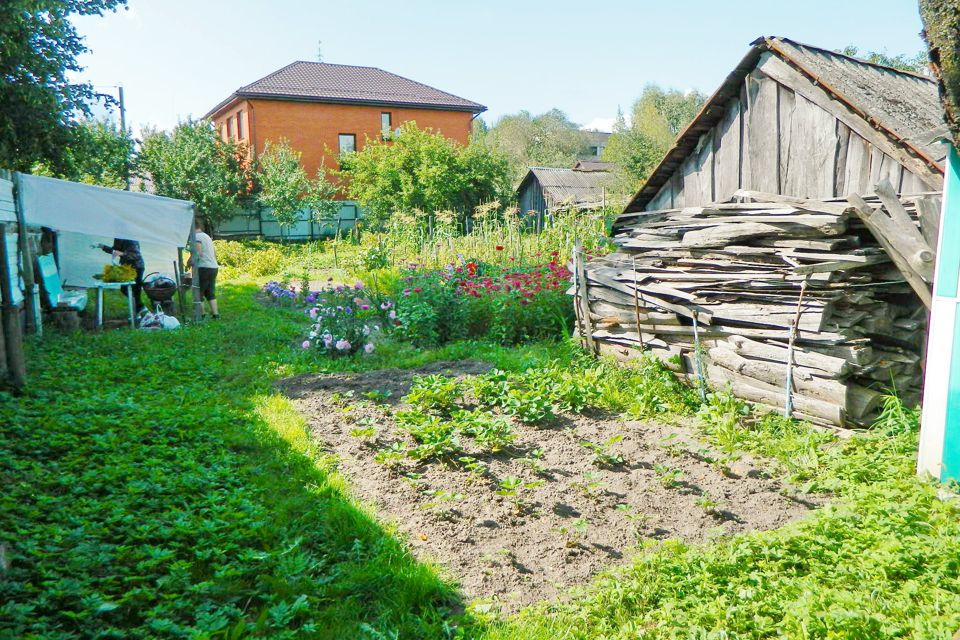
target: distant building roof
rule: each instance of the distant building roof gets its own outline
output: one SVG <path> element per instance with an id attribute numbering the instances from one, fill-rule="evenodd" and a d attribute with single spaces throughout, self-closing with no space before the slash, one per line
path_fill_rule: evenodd
<path id="1" fill-rule="evenodd" d="M 681 163 L 697 146 L 700 136 L 719 122 L 725 113 L 723 105 L 739 92 L 746 76 L 758 65 L 763 55 L 776 55 L 885 135 L 895 144 L 905 148 L 941 173 L 945 150 L 933 140 L 930 132 L 942 126 L 943 118 L 936 83 L 929 78 L 779 37 L 761 37 L 754 41 L 751 49 L 710 98 L 628 205 L 624 211 L 640 211 L 658 192 Z"/>
<path id="2" fill-rule="evenodd" d="M 604 189 L 610 187 L 613 178 L 608 172 L 600 171 L 579 171 L 572 169 L 558 168 L 531 167 L 518 188 L 518 193 L 522 192 L 532 180 L 536 179 L 551 206 L 563 203 L 574 205 L 599 205 L 604 196 Z"/>
<path id="3" fill-rule="evenodd" d="M 589 172 L 604 172 L 611 171 L 617 167 L 616 163 L 594 160 L 586 160 L 582 159 L 577 161 L 573 169 L 574 171 Z"/>
<path id="4" fill-rule="evenodd" d="M 404 106 L 480 113 L 486 110 L 485 106 L 378 68 L 304 61 L 296 61 L 250 84 L 241 87 L 204 116 L 211 117 L 237 98 L 260 98 L 315 102 L 346 103 L 392 106 Z"/>
<path id="5" fill-rule="evenodd" d="M 609 132 L 605 132 L 594 130 L 582 130 L 582 132 L 585 136 L 589 145 L 605 145 L 612 134 Z"/>

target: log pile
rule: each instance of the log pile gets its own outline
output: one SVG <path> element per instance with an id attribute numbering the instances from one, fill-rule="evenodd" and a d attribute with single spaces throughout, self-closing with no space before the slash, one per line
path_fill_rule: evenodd
<path id="1" fill-rule="evenodd" d="M 730 202 L 690 208 L 623 214 L 614 222 L 613 239 L 619 250 L 588 262 L 576 275 L 575 290 L 580 331 L 596 350 L 625 355 L 630 348 L 650 350 L 694 378 L 701 371 L 709 387 L 730 389 L 736 396 L 781 410 L 789 405 L 794 416 L 829 426 L 868 425 L 878 414 L 883 394 L 894 388 L 909 403 L 919 399 L 927 313 L 923 298 L 892 259 L 889 246 L 873 234 L 861 217 L 884 209 L 877 197 L 856 205 L 843 201 L 813 201 L 742 191 Z M 896 200 L 919 236 L 930 238 L 929 221 L 921 225 L 926 213 L 939 210 L 938 195 L 926 195 Z"/>

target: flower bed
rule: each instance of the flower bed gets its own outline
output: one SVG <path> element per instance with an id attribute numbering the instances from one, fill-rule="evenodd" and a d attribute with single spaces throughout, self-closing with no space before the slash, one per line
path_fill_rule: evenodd
<path id="1" fill-rule="evenodd" d="M 399 331 L 405 338 L 418 345 L 429 346 L 466 338 L 488 338 L 504 344 L 516 344 L 526 341 L 560 336 L 568 333 L 573 319 L 573 308 L 565 294 L 571 274 L 566 267 L 558 263 L 554 251 L 549 262 L 529 265 L 501 266 L 479 262 L 466 262 L 460 266 L 449 265 L 443 270 L 410 270 L 404 279 L 405 286 L 398 297 Z"/>
<path id="2" fill-rule="evenodd" d="M 305 349 L 315 349 L 329 356 L 347 356 L 362 352 L 369 354 L 373 352 L 377 341 L 395 322 L 397 316 L 393 302 L 387 299 L 379 299 L 358 280 L 352 287 L 330 284 L 323 291 L 307 293 L 304 301 L 309 305 L 305 312 L 314 321 L 306 340 L 300 345 Z"/>

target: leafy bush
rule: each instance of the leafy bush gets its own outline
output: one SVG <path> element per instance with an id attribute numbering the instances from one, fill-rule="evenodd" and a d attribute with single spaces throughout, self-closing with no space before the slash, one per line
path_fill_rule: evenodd
<path id="1" fill-rule="evenodd" d="M 284 261 L 284 256 L 280 249 L 267 243 L 261 243 L 241 242 L 225 240 L 215 240 L 215 246 L 216 256 L 225 276 L 248 275 L 258 277 L 278 274 Z"/>

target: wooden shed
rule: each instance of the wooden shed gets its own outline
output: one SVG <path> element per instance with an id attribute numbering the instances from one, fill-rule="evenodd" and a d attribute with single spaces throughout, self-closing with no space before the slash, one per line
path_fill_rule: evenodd
<path id="1" fill-rule="evenodd" d="M 727 200 L 739 189 L 812 198 L 844 197 L 849 193 L 868 194 L 885 177 L 903 194 L 942 189 L 945 148 L 931 139 L 944 120 L 934 80 L 782 38 L 766 37 L 753 41 L 751 49 L 706 104 L 626 208 L 627 212 L 692 206 Z"/>
<path id="2" fill-rule="evenodd" d="M 826 425 L 868 424 L 876 414 L 882 393 L 894 387 L 910 401 L 918 398 L 933 254 L 925 249 L 905 257 L 877 232 L 876 222 L 899 228 L 917 247 L 934 248 L 944 154 L 931 133 L 943 125 L 936 85 L 926 78 L 780 38 L 760 38 L 714 94 L 612 226 L 616 252 L 577 267 L 575 294 L 580 330 L 591 347 L 630 358 L 641 349 L 652 350 L 695 379 L 715 388 L 729 387 L 740 396 Z M 907 268 L 913 260 L 922 276 Z"/>
<path id="3" fill-rule="evenodd" d="M 559 168 L 531 167 L 519 185 L 517 191 L 518 205 L 522 213 L 534 212 L 538 214 L 549 213 L 559 208 L 596 209 L 606 205 L 607 193 L 612 181 L 612 175 L 607 170 L 591 168 L 587 170 Z"/>

